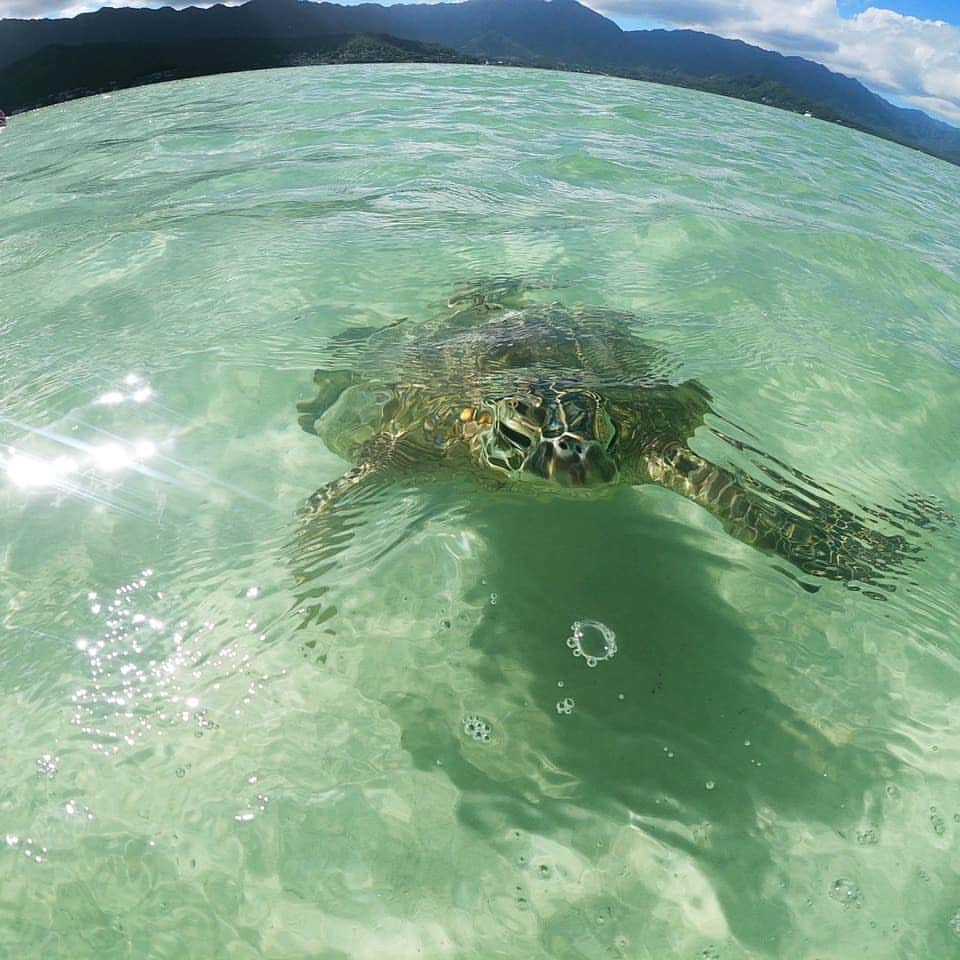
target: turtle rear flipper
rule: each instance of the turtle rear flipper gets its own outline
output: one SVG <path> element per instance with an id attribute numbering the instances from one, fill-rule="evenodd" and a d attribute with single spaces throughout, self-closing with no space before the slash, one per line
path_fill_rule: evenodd
<path id="1" fill-rule="evenodd" d="M 674 443 L 648 455 L 649 479 L 702 505 L 718 518 L 729 533 L 760 550 L 781 556 L 807 575 L 849 583 L 857 582 L 892 591 L 895 587 L 884 579 L 887 574 L 902 572 L 911 562 L 919 561 L 919 549 L 902 536 L 884 534 L 866 524 L 864 520 L 816 491 L 804 491 L 803 496 L 789 489 L 779 490 L 747 475 L 737 475 L 698 456 L 686 444 Z M 869 595 L 882 599 L 884 595 L 873 592 Z"/>
<path id="2" fill-rule="evenodd" d="M 306 432 L 316 434 L 315 423 L 337 400 L 344 391 L 356 381 L 356 374 L 350 370 L 334 370 L 316 369 L 313 378 L 317 391 L 316 397 L 310 400 L 297 402 L 298 422 Z"/>

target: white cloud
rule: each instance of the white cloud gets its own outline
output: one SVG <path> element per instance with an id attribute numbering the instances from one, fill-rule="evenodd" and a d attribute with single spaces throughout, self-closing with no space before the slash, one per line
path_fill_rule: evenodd
<path id="1" fill-rule="evenodd" d="M 960 123 L 960 28 L 942 21 L 923 20 L 888 10 L 872 7 L 851 18 L 841 18 L 835 0 L 589 0 L 589 5 L 608 16 L 656 18 L 671 26 L 687 27 L 739 39 L 789 55 L 799 55 L 822 63 L 831 69 L 858 78 L 870 88 L 899 102 Z"/>

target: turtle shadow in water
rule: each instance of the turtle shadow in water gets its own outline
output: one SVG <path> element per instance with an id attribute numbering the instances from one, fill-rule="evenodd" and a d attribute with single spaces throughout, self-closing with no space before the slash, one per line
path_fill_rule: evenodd
<path id="1" fill-rule="evenodd" d="M 623 493 L 603 502 L 487 498 L 468 519 L 482 531 L 491 554 L 481 591 L 499 595 L 495 607 L 487 602 L 471 633 L 471 645 L 479 650 L 483 684 L 527 701 L 512 720 L 491 716 L 495 741 L 487 746 L 456 739 L 449 716 L 412 682 L 409 693 L 390 705 L 402 728 L 402 743 L 418 767 L 436 772 L 437 756 L 444 756 L 442 771 L 459 790 L 459 819 L 489 838 L 503 835 L 505 825 L 571 843 L 588 862 L 598 855 L 594 835 L 586 835 L 584 812 L 614 825 L 639 827 L 654 843 L 687 855 L 709 879 L 732 934 L 744 943 L 773 953 L 792 925 L 788 905 L 770 892 L 783 867 L 771 842 L 771 821 L 814 822 L 840 832 L 865 818 L 865 789 L 892 777 L 898 765 L 891 755 L 866 741 L 835 744 L 817 729 L 812 715 L 799 714 L 764 686 L 751 665 L 754 639 L 716 590 L 717 565 L 675 521 L 638 509 L 636 494 Z M 597 617 L 618 632 L 616 657 L 591 670 L 564 645 L 572 620 Z M 476 750 L 502 750 L 547 763 L 506 776 L 493 775 L 477 762 Z M 566 695 L 576 699 L 572 715 L 559 716 L 555 704 Z M 543 789 L 547 768 L 565 783 L 561 791 Z M 518 675 L 533 679 L 519 694 L 510 688 Z M 525 725 L 532 709 L 543 722 Z M 826 595 L 803 600 L 818 605 Z"/>

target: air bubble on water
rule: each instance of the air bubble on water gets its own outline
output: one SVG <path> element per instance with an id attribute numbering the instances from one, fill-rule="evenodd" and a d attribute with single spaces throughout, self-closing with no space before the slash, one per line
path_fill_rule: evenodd
<path id="1" fill-rule="evenodd" d="M 75 800 L 68 800 L 63 806 L 63 812 L 69 817 L 82 817 L 87 820 L 95 820 L 96 818 L 90 808 L 81 803 L 79 803 Z"/>
<path id="2" fill-rule="evenodd" d="M 480 717 L 475 715 L 471 715 L 463 718 L 463 728 L 465 733 L 477 741 L 487 743 L 491 742 L 492 727 L 488 723 Z"/>
<path id="3" fill-rule="evenodd" d="M 177 778 L 182 778 L 186 776 L 186 771 L 184 767 L 178 767 L 175 771 Z"/>
<path id="4" fill-rule="evenodd" d="M 617 696 L 618 700 L 623 701 L 625 698 L 625 694 L 621 692 Z"/>
<path id="5" fill-rule="evenodd" d="M 938 813 L 935 807 L 931 807 L 930 823 L 936 835 L 943 836 L 946 831 L 946 822 L 943 816 Z"/>
<path id="6" fill-rule="evenodd" d="M 751 742 L 748 738 L 743 741 L 743 745 L 746 747 L 750 747 L 751 746 Z"/>
<path id="7" fill-rule="evenodd" d="M 616 636 L 613 630 L 598 620 L 588 619 L 574 622 L 571 626 L 571 636 L 566 639 L 566 643 L 575 657 L 584 657 L 587 667 L 594 667 L 599 663 L 612 659 L 617 651 Z"/>
<path id="8" fill-rule="evenodd" d="M 258 597 L 260 593 L 260 588 L 257 586 L 251 586 L 246 590 L 245 594 L 246 598 L 250 599 L 254 599 Z"/>
<path id="9" fill-rule="evenodd" d="M 561 700 L 556 703 L 556 710 L 559 715 L 567 715 L 571 714 L 575 706 L 575 701 L 571 698 L 568 697 Z"/>
<path id="10" fill-rule="evenodd" d="M 877 830 L 873 828 L 869 828 L 858 832 L 856 837 L 858 844 L 866 846 L 878 844 L 880 838 Z"/>
<path id="11" fill-rule="evenodd" d="M 715 790 L 715 782 L 711 780 L 707 780 L 705 783 L 705 788 L 709 791 Z"/>
<path id="12" fill-rule="evenodd" d="M 495 593 L 491 593 L 489 599 L 490 605 L 496 605 L 498 600 L 498 595 Z"/>
<path id="13" fill-rule="evenodd" d="M 830 897 L 845 907 L 853 906 L 860 909 L 863 900 L 862 893 L 858 885 L 852 880 L 844 878 L 839 878 L 831 884 L 829 891 Z"/>
<path id="14" fill-rule="evenodd" d="M 59 758 L 47 753 L 40 756 L 36 761 L 38 772 L 50 778 L 54 777 L 57 773 L 59 762 Z"/>
<path id="15" fill-rule="evenodd" d="M 565 682 L 563 680 L 559 680 L 557 683 L 557 687 L 559 688 L 563 688 L 565 686 Z"/>

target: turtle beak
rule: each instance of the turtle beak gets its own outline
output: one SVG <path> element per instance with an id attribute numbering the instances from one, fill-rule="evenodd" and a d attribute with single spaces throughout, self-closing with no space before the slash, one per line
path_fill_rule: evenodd
<path id="1" fill-rule="evenodd" d="M 601 444 L 594 441 L 585 441 L 569 434 L 565 434 L 559 437 L 543 440 L 527 460 L 525 468 L 543 478 L 570 487 L 587 487 L 610 482 L 616 478 L 616 465 Z"/>

